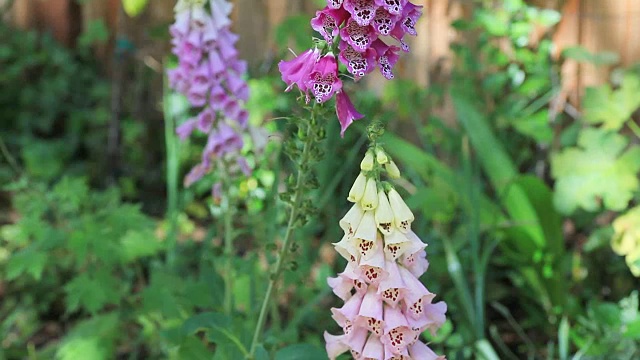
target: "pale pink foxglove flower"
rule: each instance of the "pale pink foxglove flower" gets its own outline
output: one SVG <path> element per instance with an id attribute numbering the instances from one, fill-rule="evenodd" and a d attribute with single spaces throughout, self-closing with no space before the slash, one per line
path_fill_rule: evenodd
<path id="1" fill-rule="evenodd" d="M 350 200 L 355 202 L 339 223 L 344 235 L 340 241 L 334 244 L 336 251 L 348 261 L 345 270 L 336 277 L 327 280 L 334 293 L 345 302 L 341 308 L 331 308 L 333 318 L 342 329 L 343 334 L 335 336 L 325 332 L 326 349 L 330 359 L 336 359 L 341 353 L 350 352 L 354 359 L 393 359 L 416 360 L 421 359 L 441 360 L 445 357 L 436 355 L 428 346 L 420 341 L 420 335 L 427 330 L 433 334 L 444 324 L 447 307 L 444 302 L 433 302 L 436 296 L 418 279 L 428 268 L 425 249 L 426 245 L 411 229 L 411 222 L 415 219 L 398 192 L 387 185 L 379 184 L 377 178 L 373 176 L 366 178 L 364 171 L 360 175 Z M 374 167 L 369 172 L 390 164 L 391 160 L 380 147 L 368 151 L 363 162 L 365 170 L 374 161 Z M 376 206 L 372 209 L 367 189 L 375 189 Z"/>
<path id="2" fill-rule="evenodd" d="M 170 28 L 172 51 L 178 58 L 178 66 L 167 71 L 170 87 L 186 96 L 190 104 L 200 113 L 182 124 L 175 130 L 181 140 L 185 140 L 196 130 L 208 135 L 208 140 L 203 152 L 201 162 L 195 166 L 185 179 L 185 186 L 190 185 L 218 167 L 223 160 L 228 164 L 235 164 L 224 169 L 228 175 L 237 171 L 247 175 L 251 171 L 246 160 L 241 154 L 244 143 L 243 136 L 249 132 L 248 113 L 243 106 L 249 95 L 248 85 L 244 79 L 247 67 L 246 62 L 238 58 L 238 52 L 235 45 L 239 37 L 230 31 L 231 21 L 229 17 L 232 6 L 227 0 L 210 0 L 208 7 L 203 0 L 179 0 L 175 7 L 175 21 Z"/>

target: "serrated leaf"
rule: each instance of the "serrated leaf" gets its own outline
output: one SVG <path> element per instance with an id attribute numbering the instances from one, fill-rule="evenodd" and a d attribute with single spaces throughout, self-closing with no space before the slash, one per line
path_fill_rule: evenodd
<path id="1" fill-rule="evenodd" d="M 66 295 L 65 299 L 68 312 L 73 312 L 80 309 L 83 309 L 91 313 L 95 313 L 108 304 L 115 304 L 120 301 L 121 293 L 119 285 L 121 281 L 102 269 L 88 273 L 84 273 L 77 276 L 70 282 L 65 285 L 64 288 Z"/>
<path id="2" fill-rule="evenodd" d="M 119 323 L 118 314 L 112 313 L 107 315 L 93 317 L 89 320 L 84 321 L 75 326 L 67 336 L 63 339 L 62 343 L 56 352 L 56 359 L 63 360 L 67 360 L 86 359 L 91 360 L 114 359 L 114 341 L 116 336 Z"/>
<path id="3" fill-rule="evenodd" d="M 151 256 L 157 254 L 162 249 L 163 245 L 154 235 L 152 232 L 142 231 L 128 231 L 122 238 L 120 242 L 123 257 L 125 262 L 130 262 L 143 257 Z"/>
<path id="4" fill-rule="evenodd" d="M 148 3 L 148 0 L 122 0 L 123 7 L 125 12 L 131 17 L 135 17 L 139 15 L 146 7 Z"/>
<path id="5" fill-rule="evenodd" d="M 578 141 L 578 147 L 572 147 L 552 155 L 551 160 L 552 176 L 556 179 L 554 199 L 555 206 L 561 213 L 570 214 L 578 208 L 593 212 L 599 210 L 601 201 L 606 209 L 619 211 L 625 209 L 639 185 L 636 174 L 640 168 L 640 148 L 633 147 L 625 151 L 628 141 L 624 136 L 600 129 L 588 128 L 581 132 Z"/>
<path id="6" fill-rule="evenodd" d="M 325 360 L 327 357 L 326 351 L 316 346 L 309 344 L 294 344 L 281 349 L 277 352 L 275 356 L 275 360 Z"/>
<path id="7" fill-rule="evenodd" d="M 29 248 L 24 250 L 23 250 L 12 256 L 10 258 L 7 265 L 7 280 L 12 280 L 25 273 L 29 274 L 36 280 L 40 280 L 45 266 L 47 262 L 48 258 L 46 254 L 42 252 Z"/>
<path id="8" fill-rule="evenodd" d="M 640 78 L 636 75 L 632 73 L 627 73 L 624 77 L 620 88 L 613 91 L 609 85 L 605 85 L 593 88 L 587 88 L 583 101 L 584 115 L 584 119 L 588 122 L 594 124 L 602 124 L 604 129 L 618 130 L 629 120 L 632 114 L 640 105 Z"/>

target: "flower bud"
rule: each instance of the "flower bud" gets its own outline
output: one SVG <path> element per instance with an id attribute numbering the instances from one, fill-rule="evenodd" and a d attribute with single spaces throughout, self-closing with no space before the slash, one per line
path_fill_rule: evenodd
<path id="1" fill-rule="evenodd" d="M 373 154 L 371 151 L 367 151 L 363 159 L 360 164 L 360 167 L 362 171 L 371 171 L 373 168 L 374 162 L 373 164 L 374 159 Z"/>
<path id="2" fill-rule="evenodd" d="M 367 182 L 367 180 L 363 173 L 360 173 L 356 179 L 349 192 L 347 200 L 351 202 L 359 202 L 362 198 L 365 191 L 365 187 Z"/>
<path id="3" fill-rule="evenodd" d="M 393 230 L 393 226 L 394 216 L 388 199 L 383 189 L 378 192 L 378 206 L 375 211 L 375 216 L 376 224 L 379 230 L 385 235 L 390 235 Z"/>
<path id="4" fill-rule="evenodd" d="M 389 163 L 385 164 L 385 169 L 387 172 L 390 178 L 395 179 L 397 179 L 401 177 L 400 171 L 394 161 L 391 160 Z"/>
<path id="5" fill-rule="evenodd" d="M 361 205 L 364 210 L 374 210 L 378 206 L 378 202 L 377 187 L 375 178 L 373 176 L 367 180 L 365 189 L 361 201 Z"/>
<path id="6" fill-rule="evenodd" d="M 376 159 L 377 162 L 382 165 L 388 163 L 389 161 L 385 151 L 380 147 L 376 147 L 375 149 Z"/>
<path id="7" fill-rule="evenodd" d="M 399 194 L 395 189 L 391 189 L 388 195 L 389 201 L 394 214 L 394 223 L 401 231 L 405 233 L 409 231 L 410 229 L 411 222 L 415 219 L 413 214 L 409 208 Z"/>

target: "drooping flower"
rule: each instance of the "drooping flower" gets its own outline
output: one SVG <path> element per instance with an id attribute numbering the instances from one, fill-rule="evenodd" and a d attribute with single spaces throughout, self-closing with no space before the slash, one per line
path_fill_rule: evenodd
<path id="1" fill-rule="evenodd" d="M 354 359 L 411 359 L 444 360 L 443 356 L 436 355 L 427 345 L 420 341 L 420 334 L 427 330 L 433 333 L 444 323 L 447 308 L 444 302 L 433 302 L 436 295 L 430 292 L 418 278 L 427 270 L 428 264 L 424 250 L 426 246 L 410 228 L 413 216 L 397 191 L 378 181 L 378 177 L 370 175 L 394 163 L 381 147 L 372 147 L 364 157 L 362 171 L 352 189 L 349 200 L 355 203 L 339 223 L 344 232 L 344 237 L 334 245 L 339 254 L 348 261 L 345 270 L 334 278 L 329 278 L 328 282 L 334 293 L 344 301 L 342 308 L 331 308 L 333 318 L 343 330 L 343 335 L 335 336 L 325 332 L 326 349 L 330 359 L 335 359 L 344 352 L 350 352 Z M 376 206 L 372 206 L 370 196 L 373 188 L 376 199 Z"/>
<path id="2" fill-rule="evenodd" d="M 210 8 L 205 7 L 205 1 L 193 0 L 179 0 L 175 7 L 176 19 L 170 28 L 172 51 L 178 58 L 178 66 L 167 71 L 170 87 L 186 96 L 187 100 L 200 113 L 179 126 L 176 131 L 181 140 L 185 140 L 196 130 L 209 136 L 202 155 L 202 161 L 193 168 L 184 181 L 187 186 L 197 181 L 223 162 L 235 166 L 225 166 L 228 175 L 234 168 L 245 174 L 251 173 L 248 163 L 241 154 L 244 134 L 251 133 L 248 121 L 249 115 L 243 104 L 248 99 L 249 89 L 244 78 L 247 68 L 246 62 L 238 58 L 238 52 L 235 46 L 239 36 L 231 32 L 229 15 L 232 5 L 226 0 L 209 0 Z"/>
<path id="3" fill-rule="evenodd" d="M 327 6 L 317 12 L 311 23 L 312 28 L 322 36 L 328 46 L 319 45 L 322 51 L 316 48 L 308 50 L 292 60 L 279 62 L 279 68 L 283 80 L 287 85 L 286 91 L 291 90 L 294 84 L 305 94 L 306 102 L 310 101 L 309 90 L 311 90 L 317 103 L 324 103 L 336 94 L 336 112 L 341 124 L 341 137 L 352 122 L 363 117 L 352 105 L 347 95 L 342 90 L 342 82 L 337 71 L 336 55 L 356 81 L 374 70 L 377 65 L 385 78 L 390 79 L 394 78 L 393 69 L 398 60 L 400 48 L 394 45 L 388 45 L 378 37 L 383 36 L 390 36 L 398 41 L 403 51 L 410 51 L 403 39 L 405 34 L 416 35 L 415 25 L 421 14 L 421 6 L 417 6 L 406 0 L 327 0 Z M 337 36 L 339 54 L 335 55 L 330 52 L 334 50 Z"/>
<path id="4" fill-rule="evenodd" d="M 337 116 L 341 126 L 341 136 L 344 136 L 344 134 L 349 125 L 355 121 L 364 117 L 364 115 L 360 113 L 356 110 L 348 96 L 344 91 L 339 91 L 336 97 L 336 110 Z"/>

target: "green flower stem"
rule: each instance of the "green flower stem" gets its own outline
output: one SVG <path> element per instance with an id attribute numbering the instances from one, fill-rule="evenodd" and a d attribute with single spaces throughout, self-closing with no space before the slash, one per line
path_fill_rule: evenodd
<path id="1" fill-rule="evenodd" d="M 255 352 L 262 333 L 271 298 L 277 282 L 282 274 L 296 222 L 298 218 L 304 195 L 304 188 L 303 183 L 308 174 L 309 170 L 308 164 L 310 160 L 311 147 L 316 140 L 312 134 L 316 106 L 312 112 L 312 118 L 311 122 L 307 123 L 306 135 L 298 169 L 295 190 L 292 200 L 292 205 L 282 246 L 280 249 L 274 271 L 272 272 L 261 308 L 247 359 L 252 360 L 255 358 Z"/>
<path id="2" fill-rule="evenodd" d="M 230 196 L 226 196 L 226 204 L 223 216 L 224 220 L 224 253 L 226 260 L 226 268 L 224 272 L 226 276 L 225 283 L 225 289 L 224 306 L 225 314 L 231 315 L 233 308 L 233 298 L 234 276 L 235 276 L 233 264 L 233 228 L 232 221 L 233 213 L 232 215 L 233 208 L 231 202 Z M 223 189 L 228 190 L 227 185 Z"/>
<path id="3" fill-rule="evenodd" d="M 175 132 L 175 124 L 174 111 L 171 107 L 170 92 L 166 76 L 164 80 L 163 103 L 163 109 L 165 124 L 165 141 L 167 156 L 167 191 L 168 195 L 167 208 L 168 228 L 166 236 L 167 245 L 166 262 L 171 269 L 175 266 L 176 255 L 179 206 L 179 188 L 179 144 Z"/>

